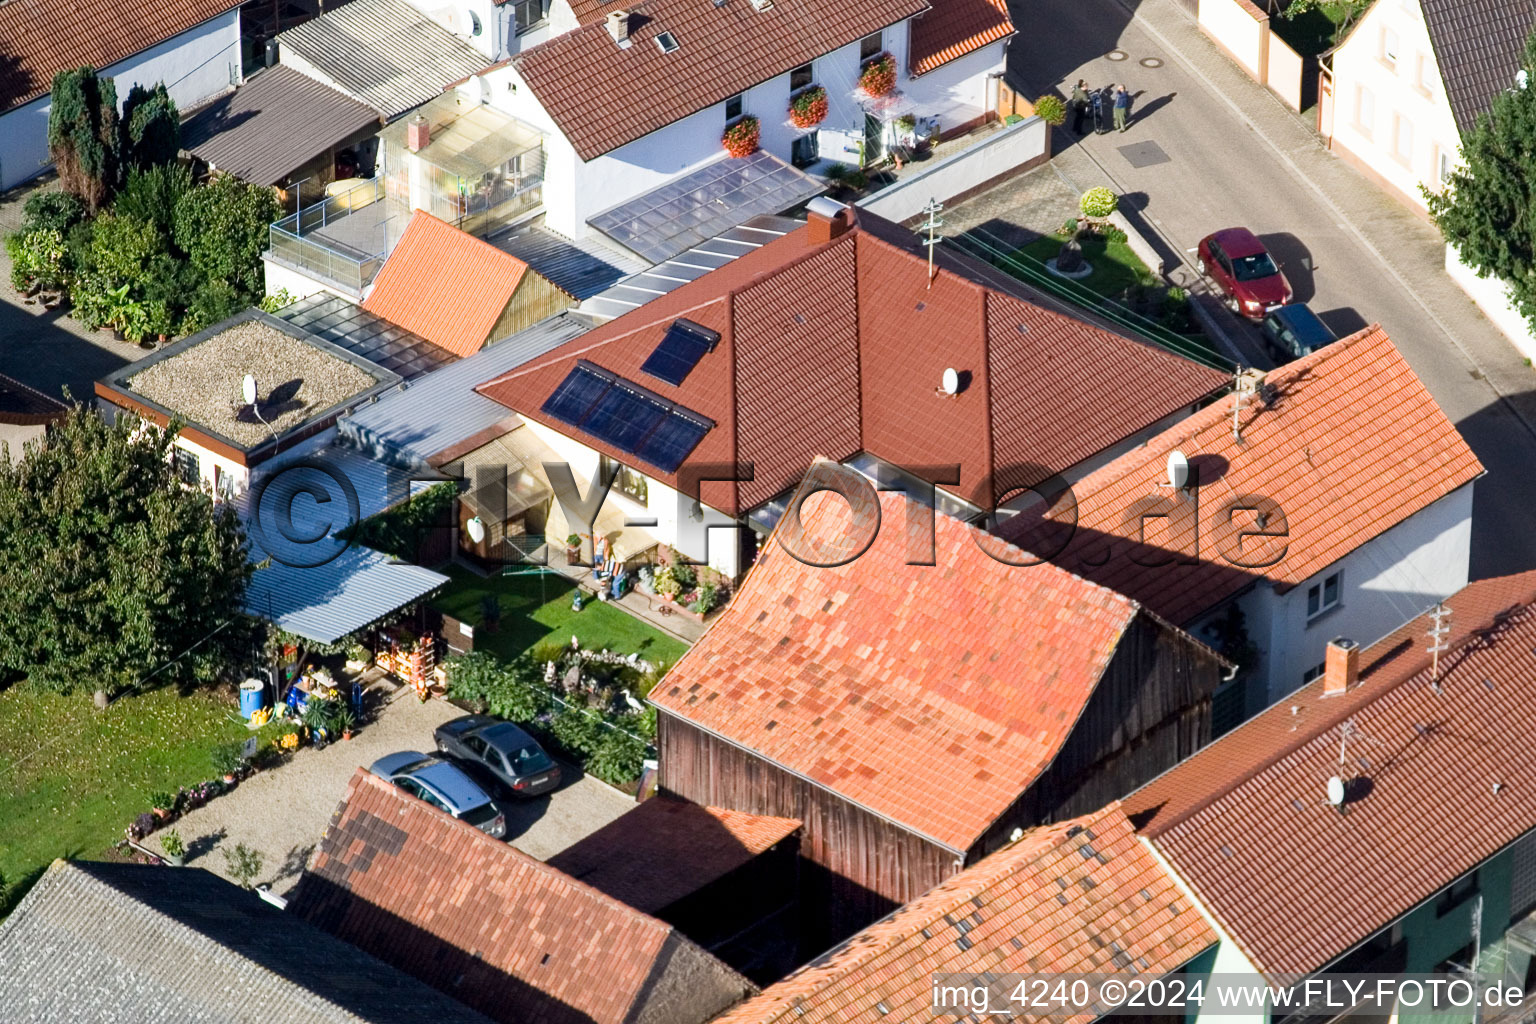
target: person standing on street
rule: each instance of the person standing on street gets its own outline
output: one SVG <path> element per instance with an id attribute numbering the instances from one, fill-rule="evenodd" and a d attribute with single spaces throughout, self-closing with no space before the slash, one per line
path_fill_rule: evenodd
<path id="1" fill-rule="evenodd" d="M 1113 113 L 1115 128 L 1122 133 L 1127 130 L 1131 100 L 1131 96 L 1123 84 L 1116 87 L 1113 103 Z"/>
<path id="2" fill-rule="evenodd" d="M 1085 80 L 1079 79 L 1073 89 L 1070 100 L 1074 116 L 1072 130 L 1077 135 L 1083 135 L 1083 121 L 1088 112 L 1090 102 Z"/>

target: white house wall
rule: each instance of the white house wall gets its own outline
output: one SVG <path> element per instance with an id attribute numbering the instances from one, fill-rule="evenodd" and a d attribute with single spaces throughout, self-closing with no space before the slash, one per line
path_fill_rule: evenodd
<path id="1" fill-rule="evenodd" d="M 1419 210 L 1427 209 L 1418 187 L 1421 182 L 1438 190 L 1441 154 L 1445 153 L 1453 166 L 1459 161 L 1460 139 L 1417 0 L 1385 0 L 1372 6 L 1333 57 L 1334 86 L 1331 146 L 1363 167 Z M 1396 37 L 1396 61 L 1387 59 L 1385 47 Z"/>
<path id="2" fill-rule="evenodd" d="M 995 107 L 995 74 L 1001 75 L 1004 65 L 1005 41 L 998 41 L 947 63 L 919 77 L 902 81 L 901 88 L 912 111 L 921 116 L 938 117 L 941 131 L 947 131 L 983 116 Z"/>
<path id="3" fill-rule="evenodd" d="M 240 72 L 240 15 L 237 7 L 100 72 L 115 79 L 120 105 L 135 84 L 150 88 L 162 81 L 183 113 L 234 87 Z M 47 126 L 52 98 L 45 96 L 0 116 L 0 190 L 8 189 L 41 174 L 51 166 L 47 144 Z"/>
<path id="4" fill-rule="evenodd" d="M 1511 298 L 1509 286 L 1502 280 L 1495 277 L 1479 277 L 1477 271 L 1463 262 L 1456 247 L 1448 244 L 1446 248 L 1445 267 L 1448 274 L 1467 294 L 1489 319 L 1521 353 L 1527 360 L 1536 360 L 1536 336 L 1532 332 L 1530 324 Z"/>
<path id="5" fill-rule="evenodd" d="M 738 573 L 737 529 L 728 515 L 706 505 L 702 506 L 704 522 L 696 522 L 688 516 L 692 499 L 681 498 L 676 490 L 646 475 L 648 503 L 642 506 L 612 490 L 605 499 L 606 503 L 636 520 L 654 518 L 657 525 L 643 528 L 661 543 L 678 550 L 698 561 L 706 561 L 705 536 L 708 532 L 707 564 L 733 579 Z M 578 487 L 586 494 L 597 474 L 601 458 L 600 453 L 578 441 L 535 421 L 525 420 L 526 428 L 568 464 Z"/>

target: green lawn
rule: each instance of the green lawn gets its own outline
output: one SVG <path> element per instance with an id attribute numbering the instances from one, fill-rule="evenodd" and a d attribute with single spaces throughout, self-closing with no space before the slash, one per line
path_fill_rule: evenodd
<path id="1" fill-rule="evenodd" d="M 52 860 L 59 857 L 98 858 L 117 841 L 135 816 L 149 809 L 150 795 L 209 780 L 214 774 L 210 756 L 214 746 L 250 735 L 232 716 L 237 712 L 231 700 L 200 692 L 182 698 L 172 687 L 118 700 L 105 711 L 96 710 L 88 693 L 62 697 L 15 686 L 0 692 L 0 870 L 15 902 Z M 0 900 L 0 914 L 10 905 Z"/>
<path id="2" fill-rule="evenodd" d="M 669 667 L 687 650 L 686 645 L 619 609 L 593 600 L 578 613 L 571 610 L 573 582 L 556 572 L 484 578 L 455 564 L 441 569 L 454 580 L 430 604 L 439 611 L 475 626 L 474 647 L 506 660 L 536 648 L 542 651 L 569 644 L 574 634 L 585 649 L 608 649 L 624 654 L 637 653 L 647 660 Z M 494 633 L 483 629 L 484 600 L 492 594 L 499 596 L 500 624 Z"/>
<path id="3" fill-rule="evenodd" d="M 1321 0 L 1315 7 L 1292 19 L 1272 15 L 1269 24 L 1276 34 L 1302 57 L 1313 57 L 1340 41 L 1341 31 L 1347 19 L 1352 23 L 1366 5 L 1365 0 Z"/>
<path id="4" fill-rule="evenodd" d="M 1081 239 L 1082 256 L 1094 269 L 1092 274 L 1072 282 L 1105 297 L 1115 297 L 1140 281 L 1152 281 L 1151 270 L 1121 241 L 1109 241 L 1096 235 L 1087 235 Z M 1064 239 L 1057 237 L 1042 237 L 1018 250 L 1013 255 L 1026 257 L 1033 262 L 1031 266 L 1056 258 Z"/>

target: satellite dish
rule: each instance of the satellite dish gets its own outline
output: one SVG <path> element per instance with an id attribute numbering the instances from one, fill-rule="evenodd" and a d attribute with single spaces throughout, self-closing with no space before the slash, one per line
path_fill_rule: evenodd
<path id="1" fill-rule="evenodd" d="M 1171 487 L 1177 490 L 1182 490 L 1188 482 L 1189 474 L 1189 463 L 1187 458 L 1180 450 L 1174 450 L 1169 455 L 1167 461 L 1167 470 L 1169 483 Z"/>
<path id="2" fill-rule="evenodd" d="M 1345 800 L 1345 786 L 1343 780 L 1337 776 L 1331 776 L 1327 782 L 1326 787 L 1328 802 L 1330 806 L 1339 807 Z"/>
<path id="3" fill-rule="evenodd" d="M 484 523 L 480 517 L 476 516 L 467 521 L 466 527 L 469 537 L 473 543 L 478 544 L 484 540 L 486 535 L 486 528 Z"/>
<path id="4" fill-rule="evenodd" d="M 953 368 L 946 368 L 943 372 L 941 380 L 941 391 L 947 395 L 956 395 L 959 389 L 959 381 L 958 372 Z"/>
<path id="5" fill-rule="evenodd" d="M 246 374 L 243 379 L 242 386 L 242 392 L 245 403 L 249 405 L 255 405 L 257 401 L 258 395 L 256 378 L 250 374 Z"/>

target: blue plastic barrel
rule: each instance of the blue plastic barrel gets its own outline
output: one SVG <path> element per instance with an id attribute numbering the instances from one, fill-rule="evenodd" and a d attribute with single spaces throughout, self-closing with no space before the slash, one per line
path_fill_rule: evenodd
<path id="1" fill-rule="evenodd" d="M 259 680 L 249 679 L 241 684 L 239 697 L 241 715 L 249 720 L 264 704 L 264 686 Z"/>

